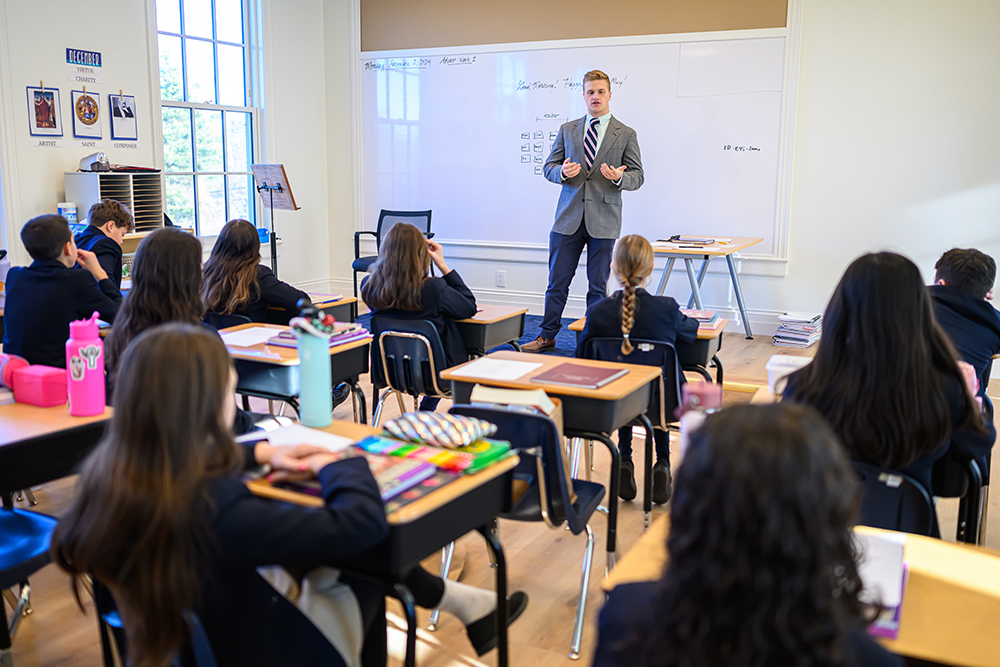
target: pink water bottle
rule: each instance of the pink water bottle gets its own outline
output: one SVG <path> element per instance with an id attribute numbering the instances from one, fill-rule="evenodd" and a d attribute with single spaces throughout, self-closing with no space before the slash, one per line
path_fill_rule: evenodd
<path id="1" fill-rule="evenodd" d="M 66 344 L 66 362 L 69 409 L 70 414 L 76 416 L 102 415 L 105 410 L 105 394 L 104 353 L 103 342 L 99 336 L 98 313 L 95 311 L 90 319 L 70 322 L 70 336 Z"/>

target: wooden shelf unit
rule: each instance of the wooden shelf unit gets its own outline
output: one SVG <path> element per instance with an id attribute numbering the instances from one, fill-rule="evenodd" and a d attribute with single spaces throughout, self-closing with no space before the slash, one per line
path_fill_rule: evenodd
<path id="1" fill-rule="evenodd" d="M 87 215 L 91 206 L 103 199 L 114 199 L 127 206 L 134 215 L 136 224 L 135 233 L 149 232 L 163 226 L 163 181 L 161 173 L 82 172 L 65 172 L 65 200 L 76 203 L 78 220 L 81 224 L 87 222 Z"/>

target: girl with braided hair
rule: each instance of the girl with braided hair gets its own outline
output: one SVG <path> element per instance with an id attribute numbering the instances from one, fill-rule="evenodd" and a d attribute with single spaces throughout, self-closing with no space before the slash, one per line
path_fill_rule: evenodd
<path id="1" fill-rule="evenodd" d="M 674 344 L 693 343 L 697 336 L 698 325 L 697 320 L 684 316 L 674 298 L 652 295 L 643 288 L 652 273 L 654 256 L 650 243 L 641 235 L 627 235 L 616 242 L 610 271 L 623 287 L 611 296 L 595 304 L 588 310 L 586 324 L 579 337 L 576 355 L 582 358 L 585 345 L 590 338 L 605 337 L 623 337 L 622 353 L 627 355 L 633 352 L 632 339 L 654 340 Z M 670 499 L 671 489 L 668 437 L 665 431 L 654 429 L 656 460 L 653 471 L 652 501 L 663 505 Z M 621 458 L 619 496 L 625 500 L 633 500 L 637 494 L 632 457 L 632 427 L 619 429 L 619 447 Z"/>

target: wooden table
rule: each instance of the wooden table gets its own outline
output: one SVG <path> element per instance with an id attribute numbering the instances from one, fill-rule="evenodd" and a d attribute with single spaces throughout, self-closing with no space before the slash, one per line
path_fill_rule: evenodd
<path id="1" fill-rule="evenodd" d="M 488 350 L 509 343 L 516 351 L 520 352 L 519 339 L 523 336 L 525 319 L 528 309 L 508 306 L 483 305 L 473 317 L 456 321 L 465 346 L 472 357 L 484 356 Z"/>
<path id="2" fill-rule="evenodd" d="M 677 259 L 682 259 L 685 263 L 692 294 L 688 307 L 694 302 L 696 309 L 703 309 L 700 289 L 710 260 L 715 257 L 725 257 L 729 270 L 747 339 L 752 339 L 752 333 L 749 323 L 733 256 L 737 252 L 763 241 L 763 238 L 747 237 L 737 237 L 725 244 L 717 242 L 710 245 L 695 247 L 679 247 L 673 244 L 658 242 L 652 244 L 654 254 L 667 257 L 668 261 L 663 271 L 656 291 L 656 295 L 663 295 L 670 274 Z M 696 278 L 694 268 L 694 260 L 699 258 L 703 261 Z"/>
<path id="3" fill-rule="evenodd" d="M 887 649 L 901 655 L 944 664 L 974 667 L 1000 667 L 1000 653 L 996 636 L 1000 623 L 1000 558 L 994 552 L 969 545 L 959 545 L 920 535 L 906 534 L 905 557 L 909 569 L 909 578 L 904 595 L 899 637 L 895 640 L 879 639 Z M 604 581 L 602 587 L 607 591 L 620 584 L 656 580 L 661 576 L 667 561 L 666 540 L 670 524 L 667 516 L 659 519 L 645 532 Z M 890 533 L 878 529 L 858 526 L 855 531 L 869 533 Z"/>
<path id="4" fill-rule="evenodd" d="M 751 404 L 765 405 L 779 402 L 781 399 L 781 394 L 772 394 L 767 386 L 763 386 L 757 390 L 751 400 Z"/>
<path id="5" fill-rule="evenodd" d="M 239 377 L 237 392 L 245 396 L 252 396 L 288 402 L 298 412 L 298 399 L 300 390 L 299 369 L 299 360 L 296 348 L 259 344 L 247 347 L 227 346 Z M 332 387 L 345 382 L 351 386 L 356 420 L 363 424 L 366 420 L 366 406 L 365 397 L 359 385 L 359 377 L 369 371 L 369 352 L 371 341 L 370 337 L 330 347 Z M 222 329 L 220 335 L 250 328 L 262 327 L 273 329 L 276 336 L 279 332 L 288 330 L 287 326 L 253 323 Z"/>
<path id="6" fill-rule="evenodd" d="M 699 329 L 695 343 L 675 345 L 679 362 L 683 370 L 699 373 L 708 381 L 712 381 L 708 368 L 711 363 L 715 364 L 717 371 L 715 380 L 720 386 L 723 382 L 723 367 L 716 355 L 721 348 L 722 335 L 729 322 L 726 318 L 720 318 L 719 325 L 715 330 L 707 331 Z M 586 316 L 575 321 L 568 326 L 569 330 L 576 333 L 577 342 L 586 322 Z"/>
<path id="7" fill-rule="evenodd" d="M 653 463 L 652 427 L 646 415 L 656 382 L 661 384 L 662 397 L 662 373 L 659 367 L 636 365 L 501 351 L 486 356 L 490 359 L 510 360 L 541 364 L 538 368 L 513 381 L 502 381 L 457 375 L 460 370 L 474 361 L 447 369 L 441 373 L 441 379 L 451 382 L 453 400 L 457 403 L 469 403 L 474 384 L 520 389 L 533 389 L 544 388 L 547 393 L 562 400 L 564 429 L 566 437 L 600 441 L 607 447 L 611 458 L 609 489 L 607 553 L 608 568 L 612 567 L 616 558 L 616 532 L 620 459 L 617 446 L 608 436 L 617 429 L 639 420 L 646 429 L 644 508 L 647 525 L 651 514 L 652 467 Z M 565 362 L 602 368 L 628 368 L 628 373 L 600 388 L 594 389 L 534 383 L 531 378 Z"/>
<path id="8" fill-rule="evenodd" d="M 332 295 L 307 292 L 314 306 L 332 315 L 337 322 L 354 322 L 356 317 L 356 311 L 358 299 L 354 297 L 333 297 Z M 278 307 L 269 307 L 267 313 L 267 324 L 288 325 L 290 320 L 297 313 Z"/>
<path id="9" fill-rule="evenodd" d="M 498 665 L 508 665 L 508 652 L 506 612 L 507 582 L 506 565 L 502 545 L 492 529 L 494 517 L 510 508 L 510 493 L 513 469 L 518 464 L 518 456 L 512 455 L 475 474 L 464 476 L 387 515 L 390 530 L 387 540 L 376 548 L 357 556 L 348 564 L 350 569 L 396 582 L 423 559 L 472 530 L 477 530 L 484 536 L 494 553 L 497 566 L 496 583 L 500 627 L 498 641 Z M 248 486 L 255 494 L 315 507 L 323 506 L 323 499 L 274 488 L 264 480 L 248 482 Z M 381 432 L 369 426 L 336 420 L 324 431 L 354 439 L 360 439 Z M 412 596 L 404 589 L 402 595 L 408 623 L 407 662 L 412 665 L 416 643 L 416 619 Z"/>

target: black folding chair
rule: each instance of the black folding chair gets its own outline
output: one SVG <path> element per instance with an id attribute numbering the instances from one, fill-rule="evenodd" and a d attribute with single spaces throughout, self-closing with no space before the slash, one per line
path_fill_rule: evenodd
<path id="1" fill-rule="evenodd" d="M 450 388 L 439 383 L 438 373 L 447 367 L 446 359 L 440 337 L 434 325 L 426 320 L 412 320 L 373 315 L 370 324 L 370 329 L 378 344 L 371 347 L 371 376 L 375 394 L 373 398 L 375 406 L 372 425 L 378 425 L 384 403 L 391 393 L 396 395 L 401 413 L 405 411 L 401 395 L 407 394 L 413 397 L 415 402 L 421 396 L 440 398 L 450 398 Z"/>
<path id="2" fill-rule="evenodd" d="M 208 311 L 204 317 L 204 321 L 219 330 L 245 324 L 251 324 L 252 320 L 247 316 L 235 314 L 225 314 L 212 311 Z"/>
<path id="3" fill-rule="evenodd" d="M 934 504 L 928 490 L 914 478 L 900 472 L 853 460 L 852 465 L 861 485 L 862 501 L 857 524 L 936 537 L 940 537 Z"/>
<path id="4" fill-rule="evenodd" d="M 376 243 L 376 250 L 380 249 L 381 240 L 393 225 L 401 222 L 414 225 L 420 229 L 428 240 L 434 236 L 431 230 L 432 210 L 420 211 L 395 211 L 382 209 L 379 216 L 376 231 L 364 230 L 355 232 L 354 239 L 354 250 L 355 258 L 352 264 L 354 287 L 354 297 L 358 298 L 358 273 L 367 273 L 372 265 L 377 259 L 379 255 L 360 256 L 360 236 L 365 235 L 374 236 Z"/>

